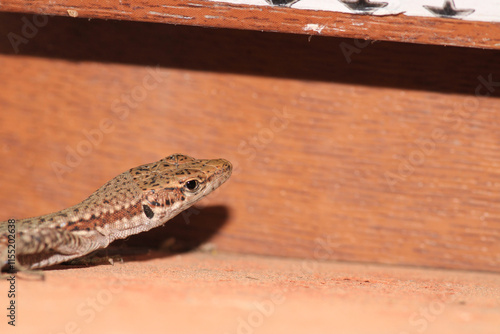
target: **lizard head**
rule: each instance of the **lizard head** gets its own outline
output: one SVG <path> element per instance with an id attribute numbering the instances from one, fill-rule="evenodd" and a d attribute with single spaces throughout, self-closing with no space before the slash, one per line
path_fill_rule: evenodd
<path id="1" fill-rule="evenodd" d="M 153 163 L 147 164 L 131 169 L 130 172 L 137 185 L 142 191 L 142 199 L 143 211 L 148 218 L 168 219 L 191 206 L 199 200 L 207 195 L 224 183 L 230 177 L 232 170 L 232 166 L 229 161 L 222 159 L 196 159 L 188 156 L 175 154 Z"/>

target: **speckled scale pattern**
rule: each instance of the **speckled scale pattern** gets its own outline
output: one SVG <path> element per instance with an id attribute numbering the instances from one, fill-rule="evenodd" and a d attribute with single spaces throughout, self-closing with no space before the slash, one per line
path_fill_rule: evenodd
<path id="1" fill-rule="evenodd" d="M 172 188 L 176 187 L 184 180 L 189 177 L 199 175 L 200 173 L 207 172 L 214 167 L 210 164 L 214 162 L 225 164 L 222 159 L 214 160 L 200 160 L 182 155 L 173 155 L 153 163 L 144 165 L 131 169 L 130 172 L 138 186 L 144 191 L 149 191 L 157 189 Z"/>
<path id="2" fill-rule="evenodd" d="M 32 230 L 40 227 L 47 228 L 63 228 L 67 226 L 73 226 L 80 221 L 87 221 L 95 218 L 99 218 L 103 215 L 108 214 L 113 214 L 123 209 L 127 209 L 137 203 L 140 199 L 142 193 L 134 183 L 129 173 L 125 172 L 112 179 L 93 193 L 85 200 L 79 204 L 69 208 L 53 213 L 34 218 L 24 219 L 19 221 L 17 225 L 21 226 L 21 230 L 28 229 Z M 2 232 L 0 225 L 0 234 Z"/>
<path id="3" fill-rule="evenodd" d="M 22 266 L 30 268 L 38 268 L 64 261 L 87 254 L 99 248 L 105 247 L 114 240 L 151 229 L 164 223 L 208 194 L 225 182 L 231 175 L 232 165 L 224 159 L 202 160 L 179 154 L 175 154 L 156 162 L 133 168 L 117 176 L 108 182 L 79 204 L 58 212 L 37 217 L 16 221 L 16 254 Z M 0 222 L 0 268 L 6 264 L 7 233 L 7 222 Z M 195 181 L 197 185 L 196 189 L 186 189 L 185 184 L 189 181 Z"/>

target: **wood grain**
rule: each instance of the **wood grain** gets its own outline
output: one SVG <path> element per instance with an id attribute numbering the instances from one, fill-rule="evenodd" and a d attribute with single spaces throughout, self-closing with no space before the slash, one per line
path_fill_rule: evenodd
<path id="1" fill-rule="evenodd" d="M 500 271 L 500 123 L 498 119 L 500 76 L 498 51 L 391 43 L 371 43 L 347 62 L 338 45 L 352 40 L 284 34 L 174 26 L 132 22 L 94 21 L 55 17 L 15 54 L 7 39 L 0 41 L 0 115 L 1 139 L 0 180 L 1 220 L 39 215 L 76 204 L 109 179 L 129 168 L 179 151 L 197 157 L 225 157 L 237 166 L 232 179 L 194 211 L 168 226 L 148 232 L 132 242 L 155 246 L 172 236 L 180 240 L 194 238 L 203 230 L 218 231 L 212 240 L 219 249 L 241 252 L 317 259 L 371 262 L 479 270 Z M 0 14 L 2 31 L 21 31 L 22 14 Z M 54 162 L 70 167 L 63 175 L 54 171 Z M 67 160 L 71 150 L 83 152 L 80 160 Z"/>
<path id="2" fill-rule="evenodd" d="M 202 323 L 204 334 L 237 333 L 248 333 L 254 330 L 260 334 L 299 334 L 311 332 L 352 334 L 367 333 L 417 333 L 423 329 L 428 334 L 443 334 L 497 333 L 500 326 L 498 311 L 500 304 L 500 280 L 498 274 L 366 265 L 339 263 L 319 263 L 297 259 L 280 259 L 258 256 L 226 254 L 203 254 L 199 252 L 169 257 L 156 251 L 139 256 L 126 257 L 124 263 L 89 267 L 60 266 L 55 270 L 45 270 L 45 282 L 18 279 L 16 288 L 21 291 L 17 300 L 23 307 L 23 316 L 32 320 L 16 322 L 16 330 L 23 329 L 23 333 L 101 333 L 103 329 L 113 327 L 113 333 L 133 334 L 143 332 L 198 333 Z M 94 318 L 89 318 L 90 311 L 78 313 L 76 306 L 81 304 L 89 307 L 94 297 L 101 308 Z M 0 322 L 2 333 L 10 333 L 7 322 Z M 8 304 L 7 294 L 0 294 L 0 304 Z M 0 282 L 0 289 L 8 290 L 7 282 Z M 105 298 L 111 299 L 110 303 L 100 303 Z M 354 314 L 363 316 L 361 322 Z M 315 265 L 304 268 L 304 263 Z M 158 319 L 150 322 L 142 319 Z"/>
<path id="3" fill-rule="evenodd" d="M 210 1 L 196 0 L 189 1 L 175 0 L 152 1 L 148 0 L 113 0 L 104 2 L 96 0 L 86 1 L 73 0 L 65 1 L 30 0 L 9 0 L 0 2 L 0 10 L 4 11 L 91 18 L 128 20 L 211 27 L 245 29 L 262 31 L 283 32 L 312 35 L 332 36 L 374 40 L 486 48 L 496 49 L 500 48 L 500 24 L 496 23 L 465 21 L 453 19 L 412 17 L 402 15 L 384 16 L 358 15 L 324 11 L 305 10 L 281 7 L 237 5 Z M 316 25 L 322 28 L 317 31 L 309 29 L 307 25 Z"/>

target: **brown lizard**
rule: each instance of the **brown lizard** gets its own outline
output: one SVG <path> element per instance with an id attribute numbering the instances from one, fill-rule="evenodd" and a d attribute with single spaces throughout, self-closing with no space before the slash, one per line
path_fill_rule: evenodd
<path id="1" fill-rule="evenodd" d="M 223 159 L 202 160 L 179 154 L 175 154 L 156 162 L 135 167 L 117 176 L 108 182 L 79 204 L 57 212 L 33 218 L 18 220 L 14 225 L 7 222 L 0 222 L 0 268 L 11 270 L 15 262 L 16 269 L 36 269 L 59 263 L 86 255 L 98 249 L 107 247 L 112 241 L 145 231 L 161 225 L 216 189 L 230 177 L 232 170 L 231 162 Z"/>

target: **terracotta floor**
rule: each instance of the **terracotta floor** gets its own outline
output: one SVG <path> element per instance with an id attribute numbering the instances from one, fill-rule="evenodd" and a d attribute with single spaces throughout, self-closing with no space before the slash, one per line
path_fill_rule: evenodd
<path id="1" fill-rule="evenodd" d="M 125 258 L 125 263 L 87 267 L 62 267 L 45 271 L 45 281 L 16 278 L 16 333 L 194 333 L 245 333 L 392 333 L 396 334 L 419 333 L 500 333 L 500 274 L 338 263 L 320 263 L 306 260 L 282 259 L 229 254 L 192 252 L 187 254 L 170 256 L 157 253 Z M 0 305 L 6 315 L 8 284 L 3 280 L 0 285 Z M 14 329 L 7 325 L 7 317 L 1 315 L 0 333 L 14 333 Z"/>

